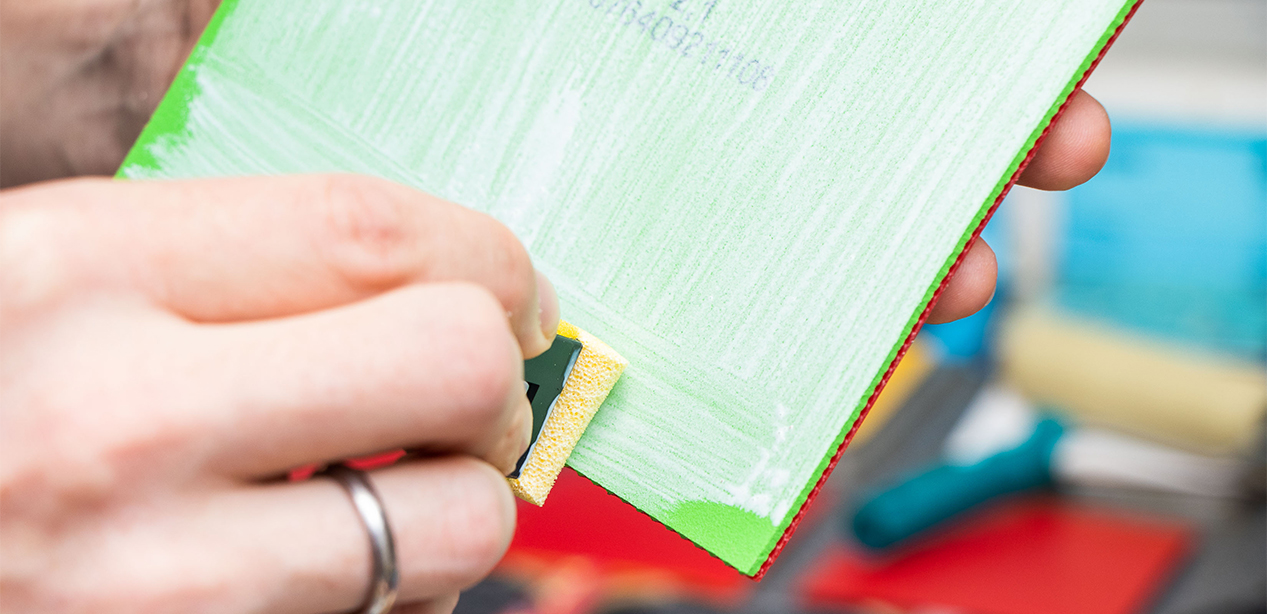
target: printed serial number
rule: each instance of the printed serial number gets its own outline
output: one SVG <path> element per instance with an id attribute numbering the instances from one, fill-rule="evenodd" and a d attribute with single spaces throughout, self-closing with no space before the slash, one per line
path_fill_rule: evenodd
<path id="1" fill-rule="evenodd" d="M 579 0 L 591 8 L 614 20 L 614 26 L 626 28 L 636 28 L 655 43 L 661 44 L 677 53 L 680 60 L 693 59 L 697 64 L 714 73 L 721 74 L 754 91 L 766 90 L 775 78 L 774 67 L 746 54 L 733 45 L 709 37 L 700 29 L 712 13 L 719 0 L 672 0 L 667 8 L 644 10 L 643 0 Z"/>

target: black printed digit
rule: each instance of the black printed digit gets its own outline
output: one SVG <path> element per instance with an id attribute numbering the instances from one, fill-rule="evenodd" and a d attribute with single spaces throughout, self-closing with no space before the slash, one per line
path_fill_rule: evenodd
<path id="1" fill-rule="evenodd" d="M 686 39 L 689 29 L 684 25 L 677 25 L 669 30 L 666 44 L 672 49 L 678 49 Z"/>
<path id="2" fill-rule="evenodd" d="M 629 15 L 628 19 L 625 20 L 623 25 L 627 26 L 633 23 L 637 18 L 642 6 L 641 0 L 634 0 L 631 4 L 627 5 L 627 8 L 622 12 L 622 16 Z"/>
<path id="3" fill-rule="evenodd" d="M 700 45 L 704 40 L 704 36 L 699 32 L 694 32 L 688 37 L 689 39 L 686 45 L 682 50 L 681 53 L 683 57 L 690 57 L 691 50 Z"/>
<path id="4" fill-rule="evenodd" d="M 710 0 L 704 4 L 708 7 L 700 21 L 700 26 L 704 23 L 710 15 L 718 0 Z"/>
<path id="5" fill-rule="evenodd" d="M 754 91 L 761 91 L 768 88 L 773 78 L 773 66 L 764 66 L 758 76 L 752 81 L 752 87 Z"/>
<path id="6" fill-rule="evenodd" d="M 673 27 L 673 20 L 666 15 L 662 17 L 651 27 L 650 34 L 652 40 L 659 41 L 664 39 Z M 661 26 L 667 21 L 668 26 L 662 32 L 661 30 Z M 657 31 L 661 31 L 660 35 L 657 37 Z"/>
<path id="7" fill-rule="evenodd" d="M 642 16 L 638 21 L 638 26 L 645 32 L 651 27 L 653 21 L 657 15 L 657 11 L 653 10 Z"/>

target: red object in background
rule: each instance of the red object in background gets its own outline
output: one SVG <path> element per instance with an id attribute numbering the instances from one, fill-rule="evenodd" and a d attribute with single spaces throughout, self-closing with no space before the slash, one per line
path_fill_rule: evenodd
<path id="1" fill-rule="evenodd" d="M 946 608 L 982 614 L 1135 614 L 1151 600 L 1189 548 L 1192 532 L 1184 525 L 1121 512 L 1093 509 L 1045 497 L 1005 502 L 968 518 L 946 534 L 878 561 L 842 547 L 825 553 L 801 586 L 808 601 L 817 606 L 882 602 L 905 609 Z"/>
<path id="2" fill-rule="evenodd" d="M 586 557 L 612 575 L 645 575 L 653 573 L 674 581 L 678 588 L 692 589 L 726 601 L 736 600 L 747 594 L 753 584 L 751 580 L 627 503 L 569 469 L 565 469 L 550 492 L 545 506 L 540 508 L 518 501 L 518 526 L 507 557 L 508 563 L 524 557 L 540 560 L 558 560 L 580 556 Z"/>
<path id="3" fill-rule="evenodd" d="M 407 454 L 403 449 L 391 452 L 385 453 L 344 461 L 347 466 L 364 471 L 368 471 L 388 466 L 403 458 Z M 309 465 L 292 470 L 287 477 L 292 481 L 297 481 L 309 479 L 322 467 L 318 465 Z"/>

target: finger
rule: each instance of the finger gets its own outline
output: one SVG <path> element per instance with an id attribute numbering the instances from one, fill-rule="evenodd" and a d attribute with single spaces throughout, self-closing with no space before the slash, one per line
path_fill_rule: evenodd
<path id="1" fill-rule="evenodd" d="M 454 610 L 459 600 L 459 593 L 452 594 L 427 601 L 396 605 L 391 611 L 392 614 L 451 614 Z"/>
<path id="2" fill-rule="evenodd" d="M 7 193 L 6 206 L 29 206 L 56 218 L 43 239 L 69 255 L 71 269 L 94 285 L 133 290 L 187 318 L 201 322 L 225 322 L 278 317 L 345 304 L 415 282 L 468 281 L 487 287 L 501 302 L 527 358 L 547 350 L 555 330 L 543 330 L 542 311 L 558 307 L 540 305 L 535 273 L 527 252 L 510 230 L 491 217 L 387 181 L 360 175 L 240 178 L 166 182 L 67 181 Z"/>
<path id="3" fill-rule="evenodd" d="M 1053 125 L 1019 180 L 1020 185 L 1046 190 L 1066 190 L 1088 181 L 1101 169 L 1107 160 L 1110 149 L 1111 128 L 1109 118 L 1103 107 L 1091 95 L 1079 90 L 1071 98 L 1057 122 Z"/>
<path id="4" fill-rule="evenodd" d="M 558 302 L 557 295 L 552 283 L 539 270 L 536 274 L 536 286 L 538 293 L 539 317 L 541 329 L 546 332 L 546 336 L 552 344 L 561 319 L 560 307 Z"/>
<path id="5" fill-rule="evenodd" d="M 347 494 L 332 480 L 319 477 L 305 482 L 277 484 L 243 490 L 222 497 L 203 514 L 197 531 L 202 535 L 221 536 L 206 555 L 241 559 L 240 578 L 225 578 L 224 586 L 269 586 L 268 597 L 276 601 L 260 611 L 350 611 L 363 603 L 370 582 L 371 562 L 369 538 Z M 371 481 L 383 504 L 393 534 L 400 577 L 399 603 L 442 601 L 479 581 L 499 562 L 509 543 L 515 527 L 515 504 L 505 480 L 491 466 L 467 457 L 452 457 L 399 465 L 371 473 Z"/>
<path id="6" fill-rule="evenodd" d="M 936 324 L 948 322 L 970 316 L 989 303 L 994 294 L 997 275 L 997 263 L 994 252 L 982 239 L 976 239 L 965 255 L 963 261 L 938 297 L 937 301 L 927 319 L 927 323 Z"/>
<path id="7" fill-rule="evenodd" d="M 209 461 L 210 470 L 238 477 L 274 475 L 305 464 L 321 463 L 401 448 L 439 452 L 462 451 L 484 458 L 507 474 L 528 445 L 533 417 L 523 386 L 523 361 L 497 300 L 480 285 L 448 283 L 406 287 L 351 305 L 291 318 L 230 325 L 203 325 L 195 349 L 209 366 L 199 380 L 188 387 L 188 394 L 207 408 L 198 426 L 214 451 Z"/>

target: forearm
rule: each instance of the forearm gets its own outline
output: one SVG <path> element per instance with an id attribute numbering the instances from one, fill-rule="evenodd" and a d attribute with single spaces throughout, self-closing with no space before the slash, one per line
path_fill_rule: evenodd
<path id="1" fill-rule="evenodd" d="M 220 0 L 4 0 L 0 2 L 0 185 L 7 186 L 76 175 L 112 174 L 149 117 Z"/>

